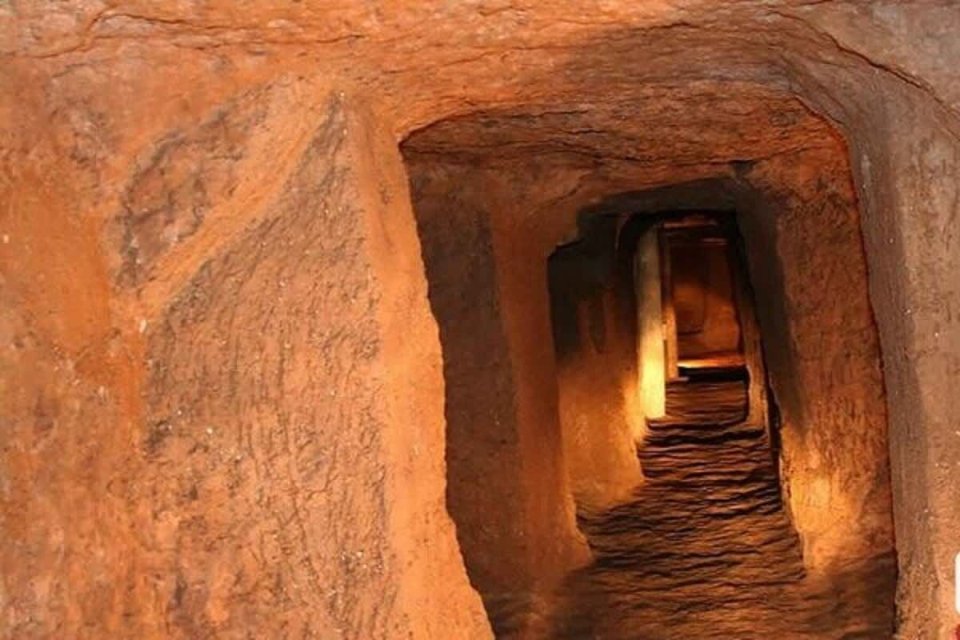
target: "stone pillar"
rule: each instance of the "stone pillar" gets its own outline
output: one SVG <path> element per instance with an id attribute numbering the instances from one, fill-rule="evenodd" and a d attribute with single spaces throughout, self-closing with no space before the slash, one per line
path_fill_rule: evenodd
<path id="1" fill-rule="evenodd" d="M 637 325 L 637 361 L 641 406 L 647 419 L 662 417 L 666 411 L 666 357 L 664 335 L 664 315 L 662 305 L 662 289 L 658 235 L 658 227 L 654 227 L 643 234 L 638 243 L 635 260 L 635 274 Z"/>
<path id="2" fill-rule="evenodd" d="M 728 260 L 730 265 L 734 296 L 740 327 L 744 361 L 749 376 L 748 397 L 748 408 L 745 423 L 755 425 L 765 425 L 769 436 L 767 385 L 764 357 L 762 346 L 760 328 L 758 323 L 747 269 L 735 247 L 731 243 L 728 247 Z"/>
<path id="3" fill-rule="evenodd" d="M 673 297 L 672 274 L 670 255 L 670 246 L 666 234 L 660 232 L 658 243 L 659 247 L 661 284 L 661 305 L 663 316 L 663 329 L 665 350 L 666 372 L 667 381 L 679 378 L 678 359 L 679 361 L 677 328 Z"/>

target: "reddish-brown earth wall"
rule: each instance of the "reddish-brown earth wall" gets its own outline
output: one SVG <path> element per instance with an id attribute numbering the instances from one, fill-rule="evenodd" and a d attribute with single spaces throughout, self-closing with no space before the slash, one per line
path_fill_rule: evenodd
<path id="1" fill-rule="evenodd" d="M 580 509 L 593 510 L 612 505 L 629 497 L 643 481 L 636 447 L 644 428 L 638 376 L 636 312 L 632 264 L 633 250 L 619 246 L 623 240 L 618 216 L 591 220 L 593 231 L 582 231 L 578 241 L 559 247 L 547 260 L 551 306 L 552 338 L 557 354 L 556 374 L 559 396 L 560 421 L 572 492 Z"/>
<path id="2" fill-rule="evenodd" d="M 781 133 L 793 127 L 797 99 L 843 134 L 856 190 L 829 184 L 819 191 L 859 203 L 867 265 L 814 263 L 866 276 L 871 298 L 849 292 L 851 334 L 862 336 L 873 309 L 882 353 L 898 561 L 900 634 L 903 638 L 943 638 L 957 626 L 952 589 L 956 548 L 960 335 L 960 234 L 956 229 L 960 86 L 957 13 L 951 2 L 705 2 L 542 5 L 253 3 L 241 13 L 232 1 L 189 5 L 140 1 L 45 3 L 27 0 L 0 6 L 0 239 L 3 441 L 0 451 L 0 632 L 7 637 L 187 637 L 198 631 L 269 635 L 320 627 L 354 638 L 387 631 L 420 638 L 489 636 L 479 600 L 469 586 L 444 505 L 442 361 L 397 145 L 414 130 L 446 118 L 504 108 L 535 125 L 526 144 L 547 165 L 552 154 L 576 156 L 568 171 L 530 170 L 541 200 L 509 210 L 516 214 L 550 210 L 561 223 L 527 220 L 539 258 L 570 237 L 572 213 L 607 194 L 743 171 L 744 164 L 809 146 Z M 825 463 L 848 461 L 845 454 L 825 454 L 828 426 L 847 444 L 878 452 L 879 370 L 820 360 L 796 365 L 809 386 L 793 394 L 806 426 L 784 427 L 794 443 L 793 513 L 814 558 L 833 558 L 828 541 L 847 551 L 862 544 L 821 521 L 822 496 L 843 500 L 884 545 L 877 459 L 852 466 L 854 482 L 839 496 Z M 786 297 L 799 335 L 814 345 L 841 346 L 869 365 L 862 342 L 819 332 L 801 294 Z M 799 263 L 811 256 L 788 246 L 785 232 L 775 244 L 782 254 L 784 291 L 813 291 Z M 567 115 L 577 137 L 545 150 L 537 120 L 546 111 Z M 824 237 L 800 235 L 806 246 L 827 247 L 834 234 L 851 236 L 849 204 L 815 226 Z M 744 174 L 760 190 L 781 171 L 771 165 Z M 816 372 L 858 400 L 825 404 L 836 392 L 810 378 Z M 322 255 L 302 256 L 309 240 L 324 248 Z M 800 495 L 801 476 L 817 491 Z M 165 438 L 162 420 L 179 420 Z M 848 421 L 872 431 L 843 430 Z M 786 343 L 800 358 L 811 351 Z"/>

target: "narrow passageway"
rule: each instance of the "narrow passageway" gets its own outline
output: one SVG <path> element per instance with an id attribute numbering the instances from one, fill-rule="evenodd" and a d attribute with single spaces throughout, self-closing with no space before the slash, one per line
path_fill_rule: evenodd
<path id="1" fill-rule="evenodd" d="M 447 480 L 446 500 L 470 582 L 481 597 L 495 637 L 502 640 L 579 639 L 793 638 L 827 640 L 892 638 L 894 623 L 895 562 L 883 383 L 876 330 L 872 323 L 855 198 L 842 162 L 811 154 L 808 175 L 818 175 L 817 187 L 796 175 L 786 201 L 768 182 L 779 176 L 743 167 L 755 182 L 691 180 L 652 190 L 604 185 L 559 203 L 519 188 L 529 166 L 518 161 L 473 164 L 474 155 L 450 155 L 456 144 L 518 121 L 486 116 L 427 129 L 405 147 L 432 308 L 438 323 L 444 360 Z M 552 175 L 537 156 L 535 178 Z M 795 170 L 778 164 L 767 171 Z"/>
<path id="2" fill-rule="evenodd" d="M 680 381 L 668 385 L 667 417 L 650 423 L 651 431 L 640 456 L 647 480 L 630 500 L 598 513 L 581 513 L 580 522 L 594 552 L 594 563 L 569 577 L 558 601 L 551 633 L 553 638 L 643 639 L 728 638 L 740 640 L 782 638 L 889 638 L 891 621 L 882 601 L 870 598 L 871 585 L 879 585 L 878 578 L 867 571 L 851 578 L 843 593 L 805 580 L 801 544 L 782 504 L 776 468 L 765 426 L 744 423 L 748 386 L 742 381 Z"/>
<path id="3" fill-rule="evenodd" d="M 0 512 L 0 640 L 66 639 L 633 640 L 960 640 L 960 0 L 406 0 L 0 0 Z"/>

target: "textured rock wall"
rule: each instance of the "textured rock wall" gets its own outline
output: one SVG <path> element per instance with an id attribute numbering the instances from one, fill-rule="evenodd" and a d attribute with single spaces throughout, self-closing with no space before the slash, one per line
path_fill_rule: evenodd
<path id="1" fill-rule="evenodd" d="M 535 151 L 544 162 L 563 156 L 566 169 L 529 172 L 556 220 L 524 223 L 556 245 L 569 230 L 570 212 L 606 194 L 732 173 L 737 163 L 807 147 L 805 107 L 829 117 L 846 138 L 862 215 L 871 298 L 883 352 L 900 578 L 901 637 L 944 637 L 956 624 L 951 586 L 957 512 L 955 467 L 960 447 L 955 431 L 960 344 L 956 184 L 960 82 L 956 59 L 957 14 L 952 2 L 707 2 L 534 5 L 524 3 L 415 5 L 255 2 L 238 14 L 235 3 L 174 4 L 142 1 L 46 3 L 27 0 L 0 6 L 0 114 L 0 225 L 4 304 L 3 420 L 7 433 L 0 463 L 4 539 L 17 540 L 2 547 L 5 634 L 15 637 L 86 628 L 92 636 L 159 629 L 165 602 L 154 601 L 153 575 L 168 582 L 176 567 L 141 561 L 138 496 L 146 494 L 141 453 L 150 391 L 144 339 L 160 346 L 157 320 L 210 259 L 237 243 L 303 155 L 327 102 L 306 85 L 317 82 L 369 101 L 373 120 L 393 144 L 430 122 L 483 110 L 514 109 L 511 122 L 530 125 L 513 143 L 500 144 L 496 127 L 467 137 L 491 146 L 501 160 Z M 268 107 L 243 107 L 251 90 L 284 76 L 289 91 L 272 94 Z M 383 466 L 416 475 L 443 459 L 440 442 L 419 464 Z M 169 164 L 164 146 L 176 146 L 183 135 L 190 167 Z M 463 592 L 467 582 L 462 573 L 435 591 Z M 437 350 L 410 359 L 440 369 Z M 239 105 L 220 118 L 217 106 Z M 313 108 L 291 108 L 298 96 Z M 257 123 L 247 137 L 242 122 Z M 369 485 L 367 499 L 383 492 Z"/>
<path id="2" fill-rule="evenodd" d="M 908 99 L 887 105 L 891 112 L 867 120 L 852 149 L 867 221 L 865 227 L 872 299 L 880 333 L 890 418 L 890 448 L 897 544 L 901 571 L 898 583 L 902 636 L 948 633 L 957 622 L 952 603 L 953 558 L 957 551 L 947 532 L 955 529 L 960 513 L 953 499 L 956 462 L 960 454 L 960 440 L 953 429 L 960 407 L 953 385 L 957 377 L 960 328 L 953 311 L 960 295 L 956 278 L 960 241 L 954 224 L 957 216 L 955 175 L 960 149 L 952 116 L 917 92 Z M 912 136 L 900 136 L 900 122 L 912 122 Z"/>
<path id="3" fill-rule="evenodd" d="M 138 375 L 120 341 L 105 337 L 101 352 L 87 353 L 68 349 L 69 341 L 53 342 L 48 334 L 38 328 L 37 316 L 25 313 L 19 299 L 4 287 L 0 300 L 0 337 L 4 342 L 0 364 L 3 440 L 0 479 L 0 526 L 5 534 L 0 558 L 0 636 L 12 638 L 53 637 L 66 632 L 79 635 L 81 629 L 109 630 L 130 629 L 123 616 L 135 610 L 131 599 L 138 594 L 132 558 L 137 552 L 129 501 L 134 493 L 128 486 L 137 466 L 123 451 L 130 435 L 124 416 L 134 402 L 128 382 Z M 18 226 L 17 242 L 43 245 L 42 240 Z M 82 288 L 63 296 L 63 301 L 81 310 L 84 302 L 75 298 Z M 55 320 L 78 332 L 78 327 L 65 311 Z M 87 308 L 88 319 L 103 311 Z"/>
<path id="4" fill-rule="evenodd" d="M 842 147 L 834 146 L 760 162 L 745 172 L 743 179 L 751 190 L 741 216 L 752 278 L 757 291 L 758 311 L 771 383 L 781 414 L 782 473 L 790 511 L 804 544 L 804 563 L 816 572 L 837 571 L 841 565 L 862 563 L 893 550 L 886 413 L 877 334 L 867 294 L 866 271 L 856 200 Z"/>
<path id="5" fill-rule="evenodd" d="M 457 526 L 457 534 L 471 580 L 493 609 L 498 595 L 529 587 L 529 560 L 523 517 L 523 489 L 512 373 L 498 304 L 496 278 L 488 218 L 478 204 L 463 197 L 461 189 L 446 189 L 448 181 L 412 169 L 413 199 L 424 256 L 431 306 L 439 327 L 444 361 L 447 477 L 447 506 Z"/>
<path id="6" fill-rule="evenodd" d="M 13 390 L 24 404 L 35 394 L 51 437 L 83 439 L 61 449 L 69 461 L 53 476 L 35 463 L 39 479 L 5 466 L 4 477 L 18 484 L 38 479 L 54 495 L 74 486 L 72 504 L 35 514 L 45 533 L 25 531 L 17 511 L 41 502 L 21 488 L 4 494 L 5 518 L 32 546 L 52 549 L 25 564 L 22 546 L 4 545 L 5 587 L 5 628 L 11 636 L 140 637 L 261 634 L 356 638 L 453 634 L 481 638 L 490 634 L 479 599 L 468 587 L 444 500 L 442 381 L 436 327 L 429 313 L 423 269 L 401 159 L 391 138 L 344 95 L 280 83 L 229 101 L 199 123 L 164 135 L 134 168 L 122 212 L 105 239 L 125 243 L 100 281 L 114 283 L 118 302 L 136 307 L 129 329 L 90 349 L 117 353 L 121 364 L 108 362 L 73 382 L 56 373 L 70 358 L 48 354 L 32 369 L 15 362 L 26 376 Z M 273 170 L 259 173 L 255 196 L 243 190 L 255 177 L 235 165 L 254 161 Z M 274 133 L 267 148 L 251 143 L 251 131 Z M 16 579 L 36 583 L 43 598 L 14 586 Z M 230 207 L 242 219 L 211 228 Z M 190 233 L 168 233 L 186 219 L 194 226 Z M 29 333 L 15 322 L 11 331 L 30 345 Z M 54 525 L 54 517 L 76 519 L 84 526 Z M 55 384 L 72 386 L 45 403 Z M 60 401 L 75 405 L 58 418 Z M 242 154 L 229 152 L 238 137 Z M 29 250 L 32 236 L 17 237 Z M 60 580 L 76 573 L 75 586 Z M 91 375 L 104 381 L 92 388 Z"/>
<path id="7" fill-rule="evenodd" d="M 551 300 L 553 337 L 557 348 L 557 382 L 559 390 L 560 419 L 571 487 L 579 508 L 591 510 L 625 500 L 642 481 L 634 436 L 643 430 L 643 412 L 640 403 L 637 372 L 635 304 L 633 293 L 632 269 L 618 268 L 618 218 L 594 220 L 596 226 L 576 242 L 559 248 L 547 261 Z"/>
<path id="8" fill-rule="evenodd" d="M 462 570 L 443 499 L 443 424 L 439 401 L 442 395 L 437 334 L 427 309 L 421 261 L 399 156 L 371 122 L 352 112 L 341 97 L 325 98 L 311 139 L 275 197 L 266 201 L 262 218 L 248 225 L 189 280 L 146 333 L 148 366 L 141 447 L 149 469 L 143 476 L 150 511 L 140 513 L 148 565 L 172 567 L 151 589 L 178 636 L 191 637 L 254 628 L 267 635 L 333 633 L 348 637 L 434 636 L 442 633 L 481 634 L 485 625 L 475 596 L 465 588 L 437 591 L 429 585 L 461 579 Z M 418 538 L 432 540 L 429 550 L 416 542 Z"/>
<path id="9" fill-rule="evenodd" d="M 514 196 L 517 184 L 507 175 L 501 175 L 495 183 L 500 185 L 492 222 L 500 306 L 510 349 L 510 365 L 516 380 L 516 403 L 518 424 L 522 425 L 519 442 L 526 488 L 526 520 L 536 543 L 532 545 L 532 563 L 548 587 L 567 571 L 588 561 L 590 556 L 585 540 L 577 529 L 560 427 L 554 351 L 551 338 L 549 293 L 547 289 L 546 247 L 541 236 L 519 222 L 531 201 Z"/>
<path id="10" fill-rule="evenodd" d="M 598 509 L 626 499 L 643 481 L 636 453 L 635 434 L 643 431 L 643 414 L 637 387 L 635 349 L 631 334 L 617 333 L 609 311 L 606 317 L 608 335 L 601 350 L 595 350 L 588 344 L 558 366 L 560 417 L 572 491 L 578 506 L 587 510 Z M 607 310 L 616 304 L 608 293 L 604 305 Z"/>
<path id="11" fill-rule="evenodd" d="M 537 302 L 545 304 L 546 282 L 542 264 L 526 265 L 527 255 L 511 255 L 495 229 L 494 210 L 511 204 L 501 185 L 491 176 L 461 166 L 439 165 L 413 152 L 407 155 L 413 200 L 425 260 L 430 302 L 440 330 L 446 387 L 447 506 L 454 520 L 470 579 L 483 597 L 496 629 L 516 624 L 519 604 L 550 588 L 562 574 L 585 560 L 587 552 L 574 523 L 557 412 L 557 385 L 551 373 L 549 326 L 544 329 Z M 533 272 L 528 281 L 517 269 Z"/>

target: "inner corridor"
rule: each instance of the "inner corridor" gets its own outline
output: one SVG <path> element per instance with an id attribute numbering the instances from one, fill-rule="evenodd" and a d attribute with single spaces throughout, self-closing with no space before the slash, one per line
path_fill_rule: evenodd
<path id="1" fill-rule="evenodd" d="M 564 585 L 549 637 L 571 639 L 587 638 L 625 639 L 734 638 L 738 639 L 809 638 L 877 639 L 890 637 L 894 621 L 891 603 L 882 595 L 892 593 L 893 557 L 851 574 L 832 589 L 806 582 L 800 541 L 784 509 L 766 425 L 744 422 L 747 398 L 744 380 L 683 380 L 668 385 L 666 417 L 653 422 L 641 458 L 647 482 L 628 500 L 602 512 L 582 513 L 579 520 L 596 558 L 592 565 L 571 575 Z"/>
<path id="2" fill-rule="evenodd" d="M 791 137 L 794 126 L 820 132 L 816 148 L 735 166 L 736 175 L 636 189 L 645 176 L 623 166 L 590 182 L 583 158 L 566 155 L 568 138 L 577 139 L 567 114 L 483 114 L 438 123 L 409 138 L 404 148 L 429 290 L 444 356 L 447 503 L 470 582 L 480 595 L 495 637 L 515 639 L 676 640 L 703 637 L 739 639 L 883 640 L 895 633 L 897 568 L 893 533 L 884 387 L 867 283 L 859 219 L 841 148 L 828 129 L 791 105 L 775 124 L 777 145 Z M 476 142 L 493 133 L 511 152 L 497 156 Z M 528 155 L 530 140 L 540 140 L 536 156 Z"/>

